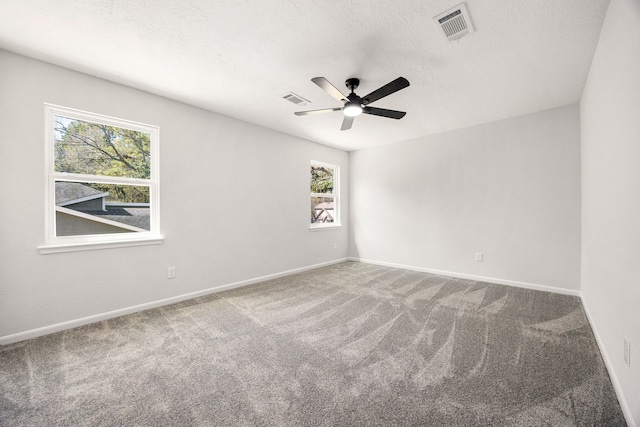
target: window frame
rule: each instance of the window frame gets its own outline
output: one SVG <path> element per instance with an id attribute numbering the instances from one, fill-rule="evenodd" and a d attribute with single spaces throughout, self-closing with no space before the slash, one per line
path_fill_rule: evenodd
<path id="1" fill-rule="evenodd" d="M 323 230 L 341 227 L 340 196 L 340 166 L 338 165 L 319 161 L 311 160 L 309 166 L 308 173 L 310 174 L 312 166 L 330 168 L 334 170 L 333 179 L 333 194 L 321 193 L 312 193 L 309 188 L 310 200 L 314 197 L 332 197 L 334 201 L 334 222 L 328 223 L 309 223 L 309 229 L 312 231 Z"/>
<path id="2" fill-rule="evenodd" d="M 160 233 L 159 166 L 159 127 L 96 113 L 45 103 L 44 107 L 45 119 L 45 156 L 45 243 L 38 248 L 41 254 L 86 250 L 156 244 L 162 243 L 163 237 Z M 59 116 L 147 133 L 150 135 L 150 179 L 141 178 L 116 177 L 59 172 L 55 170 L 55 143 L 54 116 Z M 142 232 L 103 234 L 91 234 L 71 236 L 56 236 L 56 210 L 55 181 L 133 185 L 149 187 L 150 230 Z"/>

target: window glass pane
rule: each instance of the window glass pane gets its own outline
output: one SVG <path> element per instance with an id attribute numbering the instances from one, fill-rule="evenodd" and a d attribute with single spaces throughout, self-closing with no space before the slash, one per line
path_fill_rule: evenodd
<path id="1" fill-rule="evenodd" d="M 57 180 L 55 184 L 56 214 L 56 236 L 66 236 L 146 232 L 150 230 L 150 187 L 144 186 L 122 185 L 63 181 Z"/>
<path id="2" fill-rule="evenodd" d="M 96 123 L 88 122 L 56 115 L 54 119 L 54 146 L 55 156 L 54 163 L 55 171 L 81 174 L 150 179 L 150 134 L 144 132 Z"/>
<path id="3" fill-rule="evenodd" d="M 311 193 L 333 194 L 334 188 L 334 169 L 329 167 L 321 166 L 317 166 L 311 165 L 311 174 L 310 185 Z"/>
<path id="4" fill-rule="evenodd" d="M 333 223 L 335 220 L 334 197 L 311 197 L 311 223 Z"/>

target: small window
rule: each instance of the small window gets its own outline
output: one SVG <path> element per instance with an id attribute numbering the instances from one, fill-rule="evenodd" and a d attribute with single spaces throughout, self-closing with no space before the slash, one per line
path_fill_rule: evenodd
<path id="1" fill-rule="evenodd" d="M 310 167 L 310 224 L 312 228 L 316 228 L 336 226 L 340 226 L 339 207 L 339 166 L 312 161 Z"/>
<path id="2" fill-rule="evenodd" d="M 158 127 L 51 105 L 45 105 L 46 119 L 47 185 L 47 245 L 71 245 L 142 240 L 159 238 L 158 163 Z"/>

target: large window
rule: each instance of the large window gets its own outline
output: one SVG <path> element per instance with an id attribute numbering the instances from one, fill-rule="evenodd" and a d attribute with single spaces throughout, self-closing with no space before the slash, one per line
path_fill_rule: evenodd
<path id="1" fill-rule="evenodd" d="M 46 245 L 40 249 L 45 252 L 53 247 L 86 247 L 116 243 L 153 242 L 159 240 L 158 161 L 158 127 L 52 105 L 45 105 L 47 168 L 47 192 Z"/>
<path id="2" fill-rule="evenodd" d="M 313 161 L 310 166 L 310 220 L 311 228 L 319 228 L 336 226 L 340 226 L 339 207 L 339 166 Z"/>

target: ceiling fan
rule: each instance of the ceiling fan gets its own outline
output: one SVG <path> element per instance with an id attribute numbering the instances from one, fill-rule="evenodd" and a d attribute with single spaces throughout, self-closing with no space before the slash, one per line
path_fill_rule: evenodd
<path id="1" fill-rule="evenodd" d="M 344 119 L 341 128 L 343 131 L 351 128 L 355 117 L 361 113 L 396 119 L 400 119 L 406 115 L 406 112 L 372 107 L 367 105 L 409 86 L 409 81 L 403 77 L 398 78 L 363 97 L 358 96 L 354 91 L 358 86 L 360 82 L 358 78 L 350 78 L 345 81 L 346 87 L 352 92 L 348 95 L 344 95 L 324 77 L 316 77 L 310 80 L 327 92 L 330 96 L 343 103 L 343 107 L 296 112 L 294 114 L 299 116 L 336 111 L 342 111 L 344 115 Z"/>

